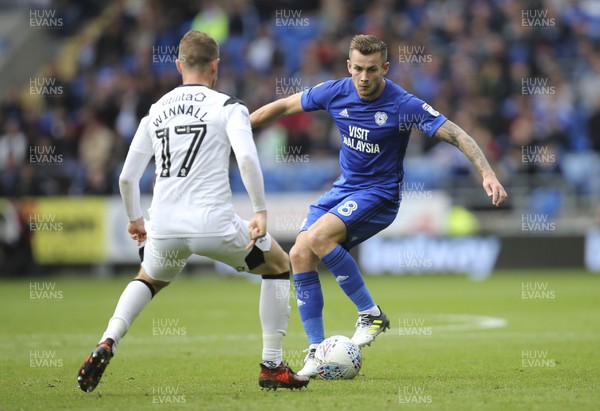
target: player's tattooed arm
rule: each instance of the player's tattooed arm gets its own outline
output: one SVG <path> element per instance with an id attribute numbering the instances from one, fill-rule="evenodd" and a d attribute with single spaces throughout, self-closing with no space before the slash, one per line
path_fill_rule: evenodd
<path id="1" fill-rule="evenodd" d="M 455 146 L 463 152 L 468 159 L 472 162 L 483 178 L 483 186 L 488 195 L 492 197 L 492 201 L 494 205 L 498 206 L 506 200 L 507 196 L 506 192 L 497 179 L 495 174 L 488 162 L 484 154 L 473 138 L 468 135 L 464 130 L 449 120 L 446 120 L 436 132 L 435 136 Z"/>
<path id="2" fill-rule="evenodd" d="M 482 176 L 486 176 L 487 174 L 494 175 L 494 173 L 487 160 L 484 154 L 473 138 L 468 135 L 465 131 L 450 120 L 446 120 L 442 126 L 436 131 L 435 136 L 459 148 L 473 164 Z"/>

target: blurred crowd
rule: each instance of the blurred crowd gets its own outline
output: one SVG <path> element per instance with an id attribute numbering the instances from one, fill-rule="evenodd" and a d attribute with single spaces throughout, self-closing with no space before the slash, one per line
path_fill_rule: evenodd
<path id="1" fill-rule="evenodd" d="M 600 2 L 595 0 L 545 1 L 487 0 L 401 0 L 346 1 L 336 0 L 258 0 L 198 1 L 176 0 L 122 1 L 93 3 L 110 16 L 98 36 L 74 34 L 76 74 L 66 79 L 55 66 L 44 77 L 56 81 L 39 96 L 43 101 L 41 108 L 25 104 L 21 93 L 31 85 L 14 86 L 0 100 L 0 195 L 12 197 L 44 195 L 102 195 L 118 193 L 118 178 L 129 143 L 151 104 L 181 82 L 174 66 L 179 38 L 191 28 L 208 32 L 221 44 L 221 57 L 218 90 L 242 98 L 251 112 L 267 102 L 305 89 L 325 80 L 348 76 L 346 62 L 350 38 L 357 33 L 375 34 L 388 44 L 391 67 L 387 77 L 424 100 L 465 129 L 480 145 L 507 186 L 526 175 L 560 177 L 585 194 L 597 188 L 600 143 Z M 321 190 L 337 176 L 338 133 L 326 113 L 304 114 L 279 121 L 275 126 L 255 131 L 268 191 Z M 438 188 L 458 176 L 474 176 L 474 170 L 457 149 L 414 133 L 407 158 L 407 177 Z M 142 192 L 151 192 L 153 177 L 150 167 L 142 181 Z M 243 189 L 235 167 L 231 167 L 233 190 Z M 79 2 L 65 2 L 67 14 Z M 81 16 L 77 21 L 84 22 L 91 16 Z"/>

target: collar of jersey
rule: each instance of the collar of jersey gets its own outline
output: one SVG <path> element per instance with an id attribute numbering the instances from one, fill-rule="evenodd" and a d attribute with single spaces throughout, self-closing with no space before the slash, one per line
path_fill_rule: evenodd
<path id="1" fill-rule="evenodd" d="M 205 87 L 210 88 L 210 87 L 204 84 L 188 83 L 190 84 L 182 84 L 176 87 L 194 86 L 201 86 Z"/>

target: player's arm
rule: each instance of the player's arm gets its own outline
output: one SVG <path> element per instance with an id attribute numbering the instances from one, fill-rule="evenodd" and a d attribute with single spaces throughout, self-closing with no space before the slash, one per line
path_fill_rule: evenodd
<path id="1" fill-rule="evenodd" d="M 266 236 L 267 220 L 267 215 L 264 188 L 264 183 L 257 152 L 249 122 L 247 109 L 243 106 L 238 104 L 231 108 L 231 112 L 227 122 L 226 131 L 237 161 L 243 183 L 250 198 L 253 206 L 254 216 L 250 221 L 249 228 L 250 242 L 247 246 L 248 250 L 254 245 L 257 239 Z"/>
<path id="2" fill-rule="evenodd" d="M 136 240 L 139 246 L 146 238 L 146 232 L 140 202 L 140 195 L 139 182 L 152 156 L 152 154 L 136 148 L 144 143 L 145 133 L 146 117 L 141 123 L 136 134 L 126 157 L 124 165 L 119 178 L 119 186 L 122 199 L 124 203 L 129 222 L 128 225 L 128 231 L 132 239 Z"/>
<path id="3" fill-rule="evenodd" d="M 464 130 L 448 119 L 439 128 L 434 135 L 443 140 L 459 148 L 474 165 L 483 178 L 483 186 L 488 196 L 492 196 L 492 203 L 497 206 L 501 205 L 507 198 L 507 194 L 505 190 L 498 180 L 494 172 L 486 159 L 484 154 L 473 138 L 468 135 Z"/>
<path id="4" fill-rule="evenodd" d="M 270 122 L 280 117 L 299 113 L 304 111 L 301 102 L 302 91 L 288 97 L 277 100 L 262 107 L 253 112 L 250 116 L 250 120 L 252 128 L 260 126 Z"/>

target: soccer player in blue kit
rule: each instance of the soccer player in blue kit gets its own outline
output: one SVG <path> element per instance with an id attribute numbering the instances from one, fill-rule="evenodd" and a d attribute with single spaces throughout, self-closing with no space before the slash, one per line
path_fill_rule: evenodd
<path id="1" fill-rule="evenodd" d="M 327 110 L 338 127 L 342 143 L 340 151 L 341 176 L 334 182 L 333 187 L 310 206 L 308 214 L 290 254 L 298 306 L 302 322 L 309 341 L 309 347 L 304 366 L 297 374 L 313 377 L 318 373 L 314 355 L 317 345 L 324 340 L 323 311 L 324 301 L 317 270 L 319 259 L 332 272 L 341 288 L 357 306 L 359 317 L 352 340 L 360 346 L 370 345 L 377 335 L 389 328 L 389 319 L 375 302 L 365 284 L 358 266 L 349 252 L 351 248 L 373 236 L 393 222 L 399 209 L 403 176 L 403 161 L 411 130 L 415 127 L 430 137 L 435 136 L 457 147 L 466 155 L 483 177 L 483 187 L 495 206 L 501 205 L 508 196 L 476 142 L 464 131 L 426 103 L 384 77 L 388 73 L 387 45 L 372 35 L 355 35 L 351 41 L 347 66 L 351 77 L 327 81 L 309 89 L 263 106 L 250 115 L 251 125 L 256 127 L 280 117 L 306 111 Z"/>

